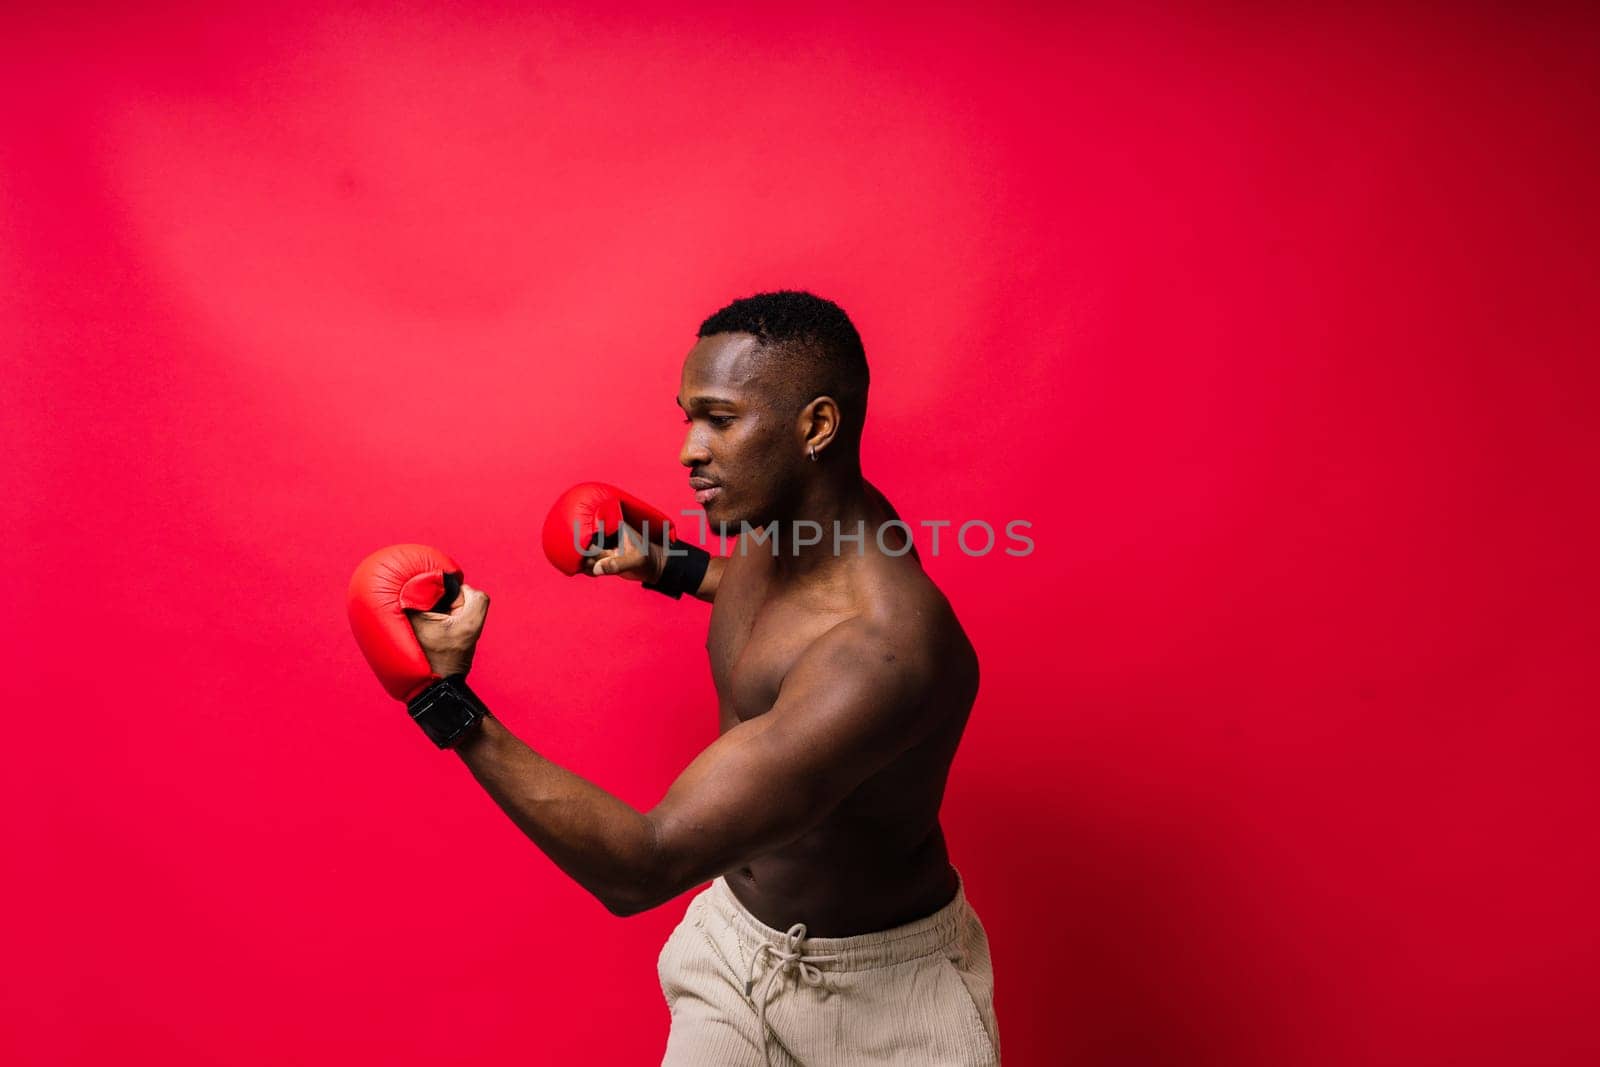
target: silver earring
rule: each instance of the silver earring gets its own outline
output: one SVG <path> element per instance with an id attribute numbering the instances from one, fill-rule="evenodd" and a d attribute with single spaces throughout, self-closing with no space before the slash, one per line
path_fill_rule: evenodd
<path id="1" fill-rule="evenodd" d="M 810 458 L 813 462 L 817 461 L 817 457 L 814 444 L 810 446 Z"/>

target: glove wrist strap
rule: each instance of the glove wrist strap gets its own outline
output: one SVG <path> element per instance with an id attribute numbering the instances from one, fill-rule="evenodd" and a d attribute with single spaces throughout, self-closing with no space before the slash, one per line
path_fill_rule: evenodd
<path id="1" fill-rule="evenodd" d="M 709 565 L 711 554 L 704 549 L 686 542 L 673 540 L 667 544 L 660 576 L 654 583 L 645 583 L 643 587 L 677 599 L 684 593 L 694 594 L 698 591 Z"/>
<path id="2" fill-rule="evenodd" d="M 489 714 L 488 709 L 466 684 L 465 675 L 454 675 L 442 679 L 408 702 L 407 707 L 412 718 L 429 738 L 441 749 L 451 748 Z"/>

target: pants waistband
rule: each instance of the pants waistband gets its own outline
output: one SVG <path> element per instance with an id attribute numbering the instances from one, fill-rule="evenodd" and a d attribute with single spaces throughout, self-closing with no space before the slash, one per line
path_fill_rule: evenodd
<path id="1" fill-rule="evenodd" d="M 857 971 L 896 965 L 933 954 L 956 939 L 961 924 L 970 911 L 958 870 L 958 886 L 954 899 L 930 915 L 903 925 L 879 931 L 837 938 L 805 937 L 805 954 L 837 957 L 826 965 L 825 970 Z M 722 877 L 718 877 L 701 897 L 725 918 L 741 939 L 754 946 L 769 942 L 781 942 L 786 936 L 784 932 L 765 925 L 745 908 Z"/>

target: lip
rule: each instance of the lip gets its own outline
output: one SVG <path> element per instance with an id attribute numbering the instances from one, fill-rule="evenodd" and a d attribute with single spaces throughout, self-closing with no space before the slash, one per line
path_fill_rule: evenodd
<path id="1" fill-rule="evenodd" d="M 698 489 L 694 494 L 696 502 L 702 506 L 717 498 L 720 494 L 721 490 L 720 486 L 713 485 L 706 488 Z"/>

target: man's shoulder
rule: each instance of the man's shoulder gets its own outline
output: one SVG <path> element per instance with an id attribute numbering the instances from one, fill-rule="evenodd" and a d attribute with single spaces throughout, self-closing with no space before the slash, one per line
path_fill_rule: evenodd
<path id="1" fill-rule="evenodd" d="M 899 619 L 874 613 L 850 616 L 826 630 L 805 648 L 785 678 L 780 693 L 800 702 L 808 717 L 820 711 L 824 718 L 833 718 L 841 711 L 853 730 L 868 729 L 871 723 L 907 730 L 923 719 L 926 708 L 943 702 L 940 697 L 959 687 L 965 672 L 953 667 L 947 644 L 938 637 L 938 625 L 909 615 Z"/>
<path id="2" fill-rule="evenodd" d="M 908 670 L 916 670 L 933 677 L 948 675 L 952 668 L 960 669 L 971 654 L 971 646 L 946 596 L 920 567 L 885 568 L 865 584 L 858 613 L 852 621 L 851 637 L 892 656 Z"/>
<path id="3" fill-rule="evenodd" d="M 870 622 L 896 627 L 910 628 L 915 632 L 930 634 L 957 625 L 952 607 L 942 591 L 916 560 L 901 556 L 877 558 L 867 570 L 858 589 L 862 616 Z"/>

